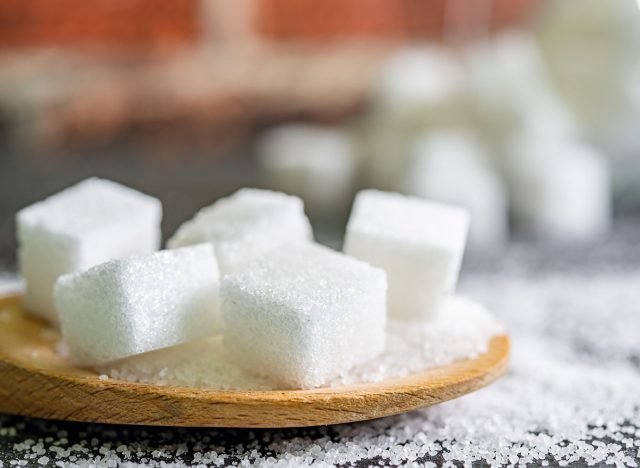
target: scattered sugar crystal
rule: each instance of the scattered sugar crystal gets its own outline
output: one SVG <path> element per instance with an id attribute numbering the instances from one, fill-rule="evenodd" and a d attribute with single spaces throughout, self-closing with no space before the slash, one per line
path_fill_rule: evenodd
<path id="1" fill-rule="evenodd" d="M 58 280 L 55 289 L 55 301 L 60 314 L 62 334 L 74 358 L 82 364 L 99 363 L 170 346 L 211 335 L 218 331 L 219 303 L 219 274 L 213 249 L 208 243 L 199 245 L 110 261 L 82 272 L 65 275 Z"/>
<path id="2" fill-rule="evenodd" d="M 268 130 L 257 143 L 257 154 L 264 180 L 268 187 L 301 197 L 304 201 L 306 209 L 312 214 L 328 217 L 343 212 L 353 194 L 357 165 L 357 158 L 350 140 L 342 130 L 326 126 L 306 124 L 285 125 Z M 326 182 L 331 180 L 331 189 L 327 191 Z"/>
<path id="3" fill-rule="evenodd" d="M 386 316 L 386 276 L 383 271 L 319 245 L 302 244 L 277 250 L 258 259 L 243 272 L 226 276 L 223 280 L 221 292 L 222 300 L 224 346 L 237 364 L 257 374 L 268 375 L 282 385 L 294 388 L 308 388 L 323 385 L 329 379 L 345 373 L 355 365 L 376 357 L 384 348 Z"/>
<path id="4" fill-rule="evenodd" d="M 60 275 L 85 269 L 109 260 L 135 254 L 149 253 L 158 249 L 160 240 L 161 205 L 159 200 L 113 182 L 94 178 L 90 178 L 42 201 L 23 209 L 16 215 L 17 237 L 19 242 L 18 259 L 21 274 L 26 280 L 25 302 L 28 309 L 41 317 L 56 323 L 58 319 L 52 299 L 54 283 Z"/>
<path id="5" fill-rule="evenodd" d="M 411 156 L 403 184 L 402 191 L 415 196 L 464 207 L 469 210 L 471 221 L 469 233 L 469 242 L 476 246 L 486 246 L 502 242 L 506 239 L 508 232 L 508 211 L 506 190 L 499 176 L 490 166 L 480 142 L 465 133 L 450 131 L 442 131 L 435 133 L 429 133 L 418 139 Z"/>
<path id="6" fill-rule="evenodd" d="M 455 290 L 465 245 L 469 222 L 468 212 L 460 208 L 394 193 L 366 189 L 357 195 L 347 228 L 344 251 L 349 255 L 383 269 L 387 272 L 389 287 L 388 295 L 390 316 L 408 319 L 429 319 L 435 316 L 444 298 Z"/>
<path id="7" fill-rule="evenodd" d="M 609 231 L 611 224 L 611 201 L 608 164 L 604 157 L 595 150 L 581 143 L 566 141 L 547 141 L 543 143 L 523 135 L 513 145 L 508 174 L 512 205 L 516 223 L 522 230 L 542 238 L 565 241 L 591 241 L 599 239 Z"/>
<path id="8" fill-rule="evenodd" d="M 310 224 L 304 213 L 303 203 L 299 198 L 274 191 L 254 189 L 242 189 L 232 195 L 219 200 L 212 205 L 199 211 L 193 219 L 183 224 L 168 242 L 169 248 L 173 248 L 205 242 L 213 242 L 221 273 L 225 274 L 242 268 L 242 265 L 253 258 L 280 246 L 292 243 L 311 241 L 313 237 Z"/>

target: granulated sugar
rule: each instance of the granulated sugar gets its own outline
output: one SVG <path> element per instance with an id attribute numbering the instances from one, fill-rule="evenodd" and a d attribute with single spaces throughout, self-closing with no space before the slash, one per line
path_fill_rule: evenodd
<path id="1" fill-rule="evenodd" d="M 433 322 L 422 324 L 418 322 L 391 320 L 388 325 L 386 350 L 382 355 L 364 365 L 359 366 L 347 374 L 331 382 L 331 387 L 362 382 L 375 382 L 402 377 L 427 369 L 448 364 L 456 360 L 472 358 L 487 351 L 490 338 L 504 332 L 503 326 L 482 306 L 465 298 L 456 297 L 448 300 L 438 316 Z"/>
<path id="2" fill-rule="evenodd" d="M 491 337 L 502 333 L 504 329 L 487 310 L 478 304 L 462 298 L 452 298 L 446 303 L 437 320 L 426 325 L 412 322 L 390 321 L 387 334 L 387 346 L 382 355 L 329 381 L 328 386 L 334 387 L 365 382 L 374 382 L 401 377 L 458 360 L 474 357 L 486 351 Z M 279 389 L 278 385 L 264 378 L 252 375 L 229 363 L 224 354 L 221 337 L 196 342 L 169 349 L 144 354 L 99 367 L 98 371 L 106 374 L 111 378 L 160 385 L 171 385 L 226 390 L 256 390 Z"/>
<path id="3" fill-rule="evenodd" d="M 169 349 L 162 350 L 146 353 L 99 367 L 98 372 L 104 372 L 109 378 L 166 386 L 183 386 L 224 390 L 267 390 L 272 389 L 272 385 L 268 380 L 249 374 L 238 367 L 228 362 L 223 353 L 221 335 L 189 343 Z"/>
<path id="4" fill-rule="evenodd" d="M 138 466 L 145 465 L 168 466 L 316 466 L 349 465 L 470 466 L 478 460 L 490 465 L 572 466 L 597 465 L 635 467 L 640 459 L 640 373 L 637 365 L 639 345 L 631 335 L 640 328 L 640 305 L 637 294 L 640 274 L 610 273 L 587 277 L 569 273 L 547 277 L 514 274 L 497 275 L 473 275 L 463 280 L 462 292 L 488 305 L 507 326 L 514 347 L 509 374 L 491 386 L 457 400 L 403 415 L 363 423 L 295 430 L 236 430 L 145 428 L 49 422 L 0 415 L 0 458 L 6 467 L 24 465 L 35 466 L 41 457 L 49 457 L 48 466 Z"/>

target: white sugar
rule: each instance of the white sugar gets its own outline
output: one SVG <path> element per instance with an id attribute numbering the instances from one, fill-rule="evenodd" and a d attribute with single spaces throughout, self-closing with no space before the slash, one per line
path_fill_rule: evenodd
<path id="1" fill-rule="evenodd" d="M 74 359 L 85 364 L 99 363 L 170 346 L 211 335 L 219 331 L 219 275 L 212 247 L 208 243 L 195 246 L 114 260 L 94 267 L 85 271 L 62 276 L 57 281 L 54 294 L 56 305 L 60 315 L 62 335 Z"/>
<path id="2" fill-rule="evenodd" d="M 100 371 L 108 374 L 111 378 L 167 386 L 182 386 L 226 390 L 267 390 L 273 388 L 273 383 L 268 380 L 251 374 L 232 364 L 224 353 L 221 336 L 200 340 L 166 349 L 146 353 L 97 367 Z"/>
<path id="3" fill-rule="evenodd" d="M 389 286 L 389 316 L 406 319 L 432 319 L 436 315 L 445 296 L 454 292 L 465 246 L 469 222 L 469 214 L 465 209 L 414 197 L 404 196 L 396 193 L 373 190 L 364 190 L 357 194 L 347 228 L 344 249 L 345 253 L 387 271 Z"/>
<path id="4" fill-rule="evenodd" d="M 286 388 L 311 388 L 325 384 L 327 380 L 349 371 L 353 366 L 374 358 L 384 347 L 386 316 L 386 276 L 383 271 L 322 246 L 311 244 L 301 244 L 272 252 L 249 264 L 245 272 L 226 276 L 221 283 L 224 346 L 235 362 L 252 372 L 267 375 Z"/>
<path id="5" fill-rule="evenodd" d="M 211 241 L 215 249 L 220 269 L 223 274 L 241 269 L 246 262 L 273 249 L 287 244 L 310 241 L 313 237 L 310 224 L 304 213 L 303 203 L 299 198 L 272 191 L 253 189 L 242 189 L 232 195 L 219 200 L 214 204 L 199 211 L 193 219 L 183 224 L 168 242 L 168 247 L 173 248 Z"/>
<path id="6" fill-rule="evenodd" d="M 470 300 L 458 297 L 449 299 L 445 304 L 444 311 L 437 320 L 425 324 L 403 321 L 391 321 L 387 326 L 385 350 L 373 360 L 358 365 L 349 371 L 327 382 L 327 386 L 333 387 L 366 382 L 377 382 L 401 377 L 463 359 L 473 358 L 486 351 L 491 337 L 503 333 L 504 329 L 484 307 Z M 231 389 L 244 390 L 282 389 L 278 382 L 249 373 L 234 365 L 222 348 L 221 338 L 217 337 L 145 354 L 97 368 L 112 378 L 161 385 L 168 385 L 227 390 Z"/>
<path id="7" fill-rule="evenodd" d="M 477 303 L 461 297 L 452 297 L 444 303 L 443 310 L 434 321 L 422 323 L 394 320 L 388 324 L 387 343 L 384 353 L 376 359 L 357 367 L 351 372 L 332 382 L 331 386 L 347 385 L 362 382 L 377 382 L 402 377 L 428 369 L 449 364 L 458 360 L 473 358 L 487 351 L 490 339 L 494 336 L 504 333 L 504 329 L 486 309 Z"/>
<path id="8" fill-rule="evenodd" d="M 173 466 L 220 466 L 226 464 L 268 466 L 392 465 L 438 466 L 483 465 L 498 466 L 516 464 L 534 466 L 597 465 L 637 466 L 640 429 L 640 411 L 637 394 L 640 383 L 640 374 L 632 362 L 638 351 L 638 344 L 625 337 L 640 327 L 640 310 L 633 298 L 640 280 L 639 274 L 610 274 L 591 277 L 566 275 L 543 278 L 507 275 L 487 275 L 483 273 L 466 279 L 460 287 L 464 292 L 487 303 L 507 325 L 512 338 L 513 350 L 509 374 L 488 388 L 448 403 L 394 417 L 353 424 L 296 430 L 240 431 L 200 429 L 140 428 L 115 429 L 100 425 L 68 425 L 69 434 L 58 429 L 57 423 L 0 416 L 0 443 L 5 440 L 14 459 L 32 462 L 32 447 L 41 444 L 51 460 L 80 466 L 128 464 L 134 466 L 167 463 Z M 26 440 L 33 433 L 51 435 L 33 440 L 27 445 Z M 609 320 L 611 309 L 622 316 L 620 321 Z M 581 327 L 577 341 L 573 331 L 575 326 Z"/>
<path id="9" fill-rule="evenodd" d="M 25 302 L 28 310 L 54 323 L 58 320 L 52 297 L 54 283 L 60 275 L 85 269 L 109 260 L 135 254 L 149 253 L 159 249 L 161 206 L 158 200 L 113 182 L 94 178 L 90 178 L 42 201 L 23 209 L 16 215 L 17 237 L 19 242 L 18 259 L 21 274 L 26 280 Z"/>

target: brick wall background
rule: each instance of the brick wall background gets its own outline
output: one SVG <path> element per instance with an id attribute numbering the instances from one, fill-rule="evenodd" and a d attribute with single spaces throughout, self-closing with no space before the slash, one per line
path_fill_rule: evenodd
<path id="1" fill-rule="evenodd" d="M 32 46 L 50 46 L 55 45 L 80 46 L 159 47 L 196 41 L 201 32 L 199 22 L 200 6 L 198 2 L 187 0 L 157 1 L 150 0 L 3 0 L 0 4 L 0 45 L 4 48 Z"/>
<path id="2" fill-rule="evenodd" d="M 0 48 L 59 45 L 76 47 L 93 46 L 124 48 L 158 48 L 195 43 L 204 38 L 216 37 L 207 29 L 219 27 L 224 30 L 225 25 L 207 16 L 218 15 L 228 23 L 232 15 L 228 10 L 235 10 L 244 16 L 249 28 L 260 38 L 282 41 L 319 41 L 361 37 L 388 39 L 442 38 L 446 27 L 461 28 L 482 16 L 495 28 L 518 22 L 527 15 L 538 1 L 534 0 L 249 0 L 222 1 L 218 0 L 167 0 L 3 0 L 0 4 Z M 233 13 L 236 22 L 239 13 Z"/>

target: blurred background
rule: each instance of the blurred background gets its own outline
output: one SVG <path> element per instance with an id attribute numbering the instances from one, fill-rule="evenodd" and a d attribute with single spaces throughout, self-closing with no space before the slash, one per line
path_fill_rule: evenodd
<path id="1" fill-rule="evenodd" d="M 170 0 L 3 0 L 0 4 L 0 259 L 10 268 L 15 263 L 14 214 L 19 209 L 90 175 L 110 178 L 158 197 L 163 201 L 165 238 L 201 207 L 243 186 L 267 187 L 302 196 L 321 241 L 338 247 L 354 193 L 360 188 L 375 187 L 465 205 L 473 215 L 468 263 L 477 258 L 504 258 L 503 253 L 524 246 L 531 262 L 541 248 L 562 254 L 545 256 L 546 261 L 571 262 L 572 255 L 602 263 L 611 256 L 640 265 L 640 44 L 640 8 L 636 0 L 371 0 L 364 4 L 356 0 Z"/>

